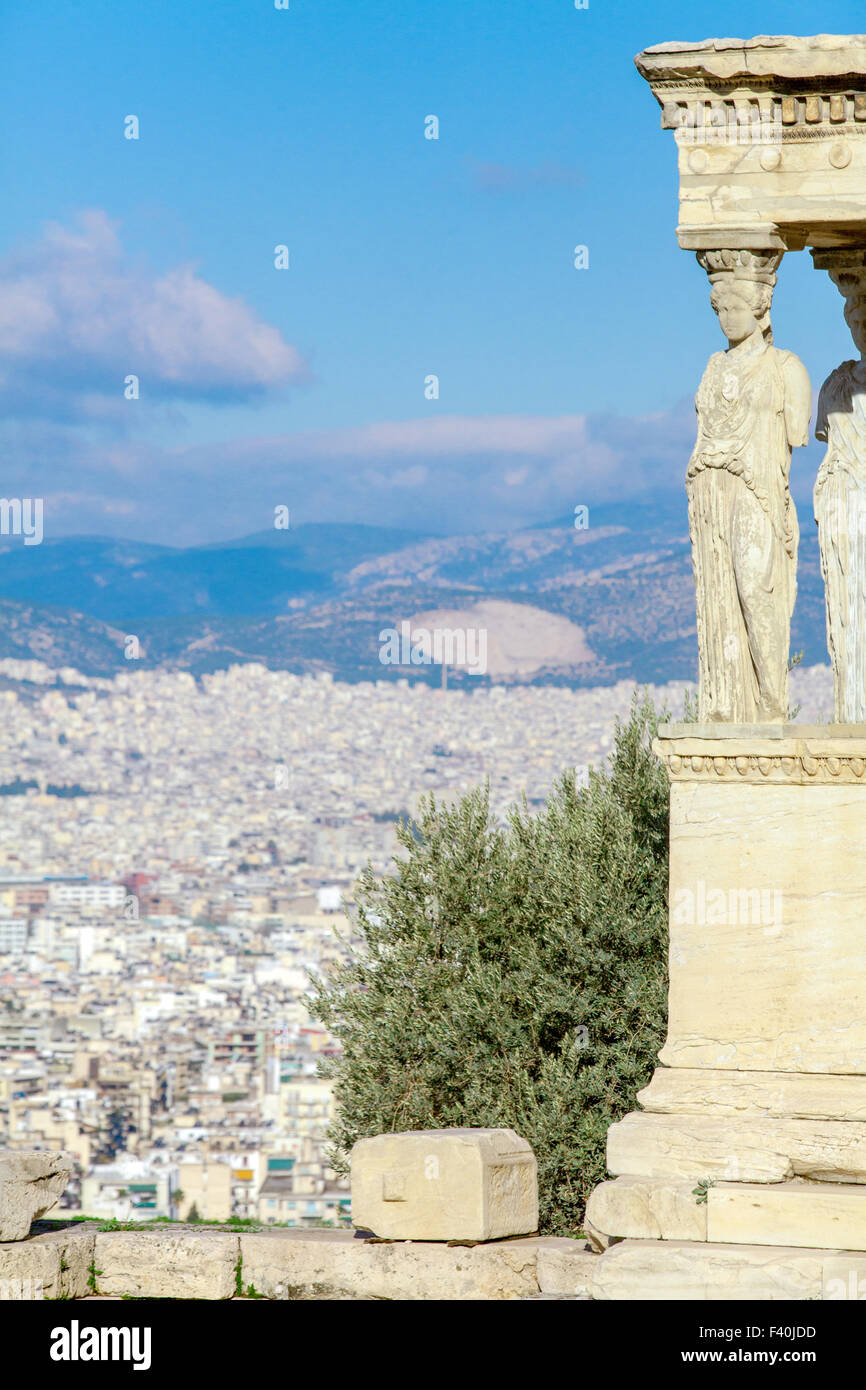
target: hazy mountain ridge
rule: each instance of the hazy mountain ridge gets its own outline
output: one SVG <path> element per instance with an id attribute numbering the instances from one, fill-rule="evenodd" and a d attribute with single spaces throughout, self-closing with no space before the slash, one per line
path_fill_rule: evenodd
<path id="1" fill-rule="evenodd" d="M 460 610 L 481 600 L 497 600 L 497 616 L 507 625 L 508 605 L 529 605 L 566 619 L 580 629 L 590 654 L 580 665 L 542 665 L 531 679 L 589 685 L 626 678 L 657 681 L 693 678 L 697 667 L 694 594 L 684 500 L 665 498 L 656 504 L 621 504 L 593 509 L 588 530 L 576 530 L 571 519 L 514 533 L 435 537 L 384 528 L 317 524 L 182 550 L 92 536 L 46 541 L 40 547 L 8 543 L 0 552 L 0 656 L 31 657 L 99 676 L 131 668 L 122 651 L 125 634 L 140 638 L 143 664 L 201 672 L 248 660 L 297 671 L 330 671 L 339 679 L 439 678 L 438 670 L 381 665 L 379 633 L 423 612 Z M 792 649 L 804 649 L 806 664 L 826 662 L 824 613 L 815 534 L 803 525 L 798 602 L 792 633 Z M 512 607 L 515 627 L 526 628 L 519 612 Z M 454 671 L 448 680 L 478 680 Z"/>

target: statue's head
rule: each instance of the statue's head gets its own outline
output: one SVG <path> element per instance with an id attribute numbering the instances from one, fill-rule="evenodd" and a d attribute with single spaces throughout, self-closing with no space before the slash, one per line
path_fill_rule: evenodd
<path id="1" fill-rule="evenodd" d="M 855 279 L 851 276 L 851 283 L 838 285 L 845 297 L 844 316 L 853 340 L 860 354 L 866 355 L 866 280 L 861 278 Z"/>
<path id="2" fill-rule="evenodd" d="M 844 315 L 853 339 L 859 351 L 866 357 L 866 251 L 861 248 L 814 248 L 811 253 L 816 268 L 826 270 L 845 301 Z"/>
<path id="3" fill-rule="evenodd" d="M 772 287 L 758 282 L 728 276 L 714 284 L 711 293 L 711 304 L 719 319 L 720 325 L 729 343 L 736 344 L 749 337 L 759 329 L 767 336 L 770 329 L 770 312 L 772 300 Z"/>
<path id="4" fill-rule="evenodd" d="M 711 283 L 711 304 L 718 316 L 723 332 L 731 344 L 743 341 L 759 329 L 768 342 L 773 342 L 770 314 L 777 271 L 783 252 L 720 249 L 697 252 L 698 261 L 707 272 Z"/>

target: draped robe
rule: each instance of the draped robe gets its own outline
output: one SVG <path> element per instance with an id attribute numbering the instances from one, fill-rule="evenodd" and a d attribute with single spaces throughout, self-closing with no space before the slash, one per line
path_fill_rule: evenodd
<path id="1" fill-rule="evenodd" d="M 795 598 L 799 529 L 788 483 L 792 445 L 806 444 L 810 409 L 810 388 L 805 368 L 793 354 L 776 349 L 761 339 L 711 356 L 696 396 L 699 435 L 686 474 L 693 565 L 696 586 L 699 657 L 699 719 L 747 724 L 785 720 L 788 714 L 787 673 L 791 616 Z"/>
<path id="2" fill-rule="evenodd" d="M 815 435 L 829 446 L 816 478 L 814 497 L 825 597 L 828 647 L 834 674 L 835 720 L 840 723 L 866 723 L 866 365 L 848 360 L 830 375 L 820 393 Z"/>

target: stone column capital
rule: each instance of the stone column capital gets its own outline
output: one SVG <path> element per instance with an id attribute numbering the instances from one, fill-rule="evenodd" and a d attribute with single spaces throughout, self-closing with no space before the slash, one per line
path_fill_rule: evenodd
<path id="1" fill-rule="evenodd" d="M 810 251 L 815 269 L 826 271 L 844 298 L 849 300 L 866 294 L 866 237 L 863 246 L 858 247 L 814 248 Z"/>

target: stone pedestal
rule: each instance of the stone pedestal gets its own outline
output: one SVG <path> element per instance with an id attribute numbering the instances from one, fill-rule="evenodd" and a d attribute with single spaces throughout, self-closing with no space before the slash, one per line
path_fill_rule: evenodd
<path id="1" fill-rule="evenodd" d="M 614 1243 L 603 1260 L 615 1257 L 616 1277 L 599 1274 L 601 1296 L 647 1298 L 646 1267 L 699 1271 L 691 1297 L 723 1297 L 722 1286 L 752 1297 L 780 1297 L 790 1283 L 792 1250 L 821 1252 L 820 1268 L 844 1250 L 866 1250 L 866 726 L 742 726 L 664 725 L 654 747 L 670 774 L 670 983 L 668 1032 L 659 1067 L 638 1100 L 644 1109 L 610 1127 L 607 1164 L 613 1178 L 592 1193 L 586 1215 L 597 1242 L 642 1242 L 630 1257 Z M 704 1254 L 689 1254 L 692 1243 L 706 1243 Z"/>

